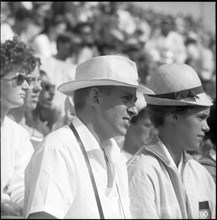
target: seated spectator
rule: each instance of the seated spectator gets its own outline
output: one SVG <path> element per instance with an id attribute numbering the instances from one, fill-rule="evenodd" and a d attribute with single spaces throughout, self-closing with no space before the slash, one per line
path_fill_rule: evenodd
<path id="1" fill-rule="evenodd" d="M 94 23 L 86 21 L 88 22 L 79 22 L 74 29 L 73 32 L 79 35 L 81 39 L 81 47 L 80 52 L 78 58 L 78 64 L 79 64 L 97 55 L 98 55 L 98 50 L 96 46 L 94 37 L 93 32 L 94 32 L 93 25 L 93 24 Z"/>
<path id="2" fill-rule="evenodd" d="M 145 93 L 154 93 L 146 87 L 139 85 L 136 64 L 132 61 L 124 57 L 112 55 L 95 57 L 79 65 L 76 70 L 76 80 L 71 81 L 63 84 L 58 87 L 59 91 L 66 95 L 74 98 L 76 116 L 73 118 L 72 123 L 52 132 L 45 138 L 27 166 L 25 180 L 26 185 L 25 192 L 25 216 L 31 218 L 81 218 L 85 219 L 94 218 L 122 218 L 127 218 L 131 217 L 129 210 L 128 185 L 127 172 L 126 165 L 121 158 L 120 150 L 112 137 L 124 136 L 129 125 L 130 119 L 137 113 L 135 108 L 136 94 L 136 88 L 140 89 Z M 95 176 L 89 179 L 88 170 L 91 172 L 89 177 Z M 75 139 L 80 136 L 79 142 Z M 77 131 L 75 136 L 72 134 Z M 118 72 L 116 68 L 120 68 Z"/>
<path id="3" fill-rule="evenodd" d="M 131 119 L 130 127 L 128 129 L 123 141 L 122 152 L 123 152 L 126 159 L 126 162 L 130 160 L 133 155 L 135 155 L 142 146 L 148 143 L 152 136 L 154 131 L 153 126 L 148 116 L 147 107 L 146 109 L 147 102 L 146 104 L 143 94 L 142 97 L 137 94 L 137 99 L 136 103 L 138 114 Z"/>
<path id="4" fill-rule="evenodd" d="M 60 33 L 64 33 L 66 29 L 66 22 L 63 16 L 58 16 L 53 19 L 49 19 L 45 20 L 44 29 L 41 33 L 36 36 L 35 37 L 32 41 L 32 47 L 41 58 L 46 57 L 50 57 L 57 54 L 57 48 L 56 41 L 57 37 Z"/>
<path id="5" fill-rule="evenodd" d="M 45 136 L 50 133 L 54 118 L 56 117 L 52 115 L 56 113 L 52 111 L 52 105 L 53 99 L 55 92 L 55 86 L 50 82 L 48 77 L 46 73 L 42 70 L 40 70 L 40 75 L 42 83 L 41 84 L 42 88 L 36 108 L 28 115 L 28 123 L 37 130 Z"/>
<path id="6" fill-rule="evenodd" d="M 52 84 L 56 86 L 56 88 L 61 84 L 66 82 L 69 81 L 74 80 L 75 74 L 75 69 L 76 65 L 69 61 L 72 55 L 73 51 L 72 52 L 73 44 L 73 34 L 67 32 L 63 34 L 60 34 L 57 38 L 57 47 L 58 51 L 56 55 L 48 58 L 42 59 L 42 64 L 41 69 L 45 71 L 47 74 L 51 83 Z M 57 118 L 54 120 L 56 121 L 61 117 L 63 117 L 65 113 L 64 105 L 66 98 L 66 96 L 65 96 L 55 89 L 55 94 L 53 98 L 53 104 L 52 108 L 56 111 L 57 115 L 56 113 Z"/>
<path id="7" fill-rule="evenodd" d="M 141 53 L 140 50 L 141 46 L 139 41 L 135 38 L 131 38 L 133 39 L 129 39 L 125 41 L 125 44 L 123 48 L 122 47 L 122 52 L 128 56 L 128 57 L 136 62 L 139 60 L 140 54 Z"/>
<path id="8" fill-rule="evenodd" d="M 33 38 L 40 33 L 43 27 L 43 23 L 38 16 L 37 18 L 33 12 L 33 11 L 27 9 L 23 7 L 22 9 L 22 7 L 18 9 L 15 14 L 15 22 L 12 28 L 14 35 L 18 35 L 21 40 L 26 44 L 30 44 Z"/>
<path id="9" fill-rule="evenodd" d="M 194 34 L 190 34 L 190 36 L 186 37 L 185 43 L 186 49 L 186 57 L 187 55 L 185 62 L 187 64 L 193 67 L 194 69 L 194 66 L 197 60 L 199 59 L 200 55 L 200 47 L 201 47 L 199 38 L 198 36 Z"/>
<path id="10" fill-rule="evenodd" d="M 12 29 L 12 25 L 14 22 L 14 21 L 11 10 L 8 4 L 8 2 L 1 2 L 1 37 L 0 39 L 3 44 L 6 40 L 12 40 L 14 35 L 14 33 Z"/>
<path id="11" fill-rule="evenodd" d="M 200 78 L 202 82 L 202 84 L 206 93 L 210 95 L 213 99 L 216 98 L 216 77 L 215 62 L 213 53 L 210 49 L 205 47 L 201 47 L 200 50 L 200 55 L 196 62 L 196 65 L 192 67 L 197 71 Z"/>
<path id="12" fill-rule="evenodd" d="M 148 143 L 152 135 L 153 126 L 149 118 L 148 117 L 147 110 L 148 109 L 144 108 L 143 109 L 139 111 L 138 115 L 133 117 L 131 121 L 131 125 L 128 130 L 126 135 L 125 138 L 123 149 L 125 151 L 123 151 L 125 155 L 127 160 L 125 161 L 129 161 L 133 155 L 137 153 L 141 147 Z"/>
<path id="13" fill-rule="evenodd" d="M 39 71 L 40 61 L 41 60 L 37 60 L 37 63 L 35 63 L 35 67 L 33 71 L 32 72 L 28 74 L 29 82 L 29 88 L 25 97 L 23 105 L 16 108 L 10 109 L 8 116 L 19 124 L 26 129 L 27 129 L 30 134 L 31 138 L 31 141 L 35 149 L 37 145 L 43 139 L 43 135 L 39 132 L 33 127 L 28 124 L 26 120 L 26 114 L 27 114 L 35 109 L 39 98 L 39 95 L 41 91 L 41 80 Z"/>
<path id="14" fill-rule="evenodd" d="M 156 61 L 156 62 L 160 62 L 160 64 L 165 63 L 171 63 L 175 62 L 180 63 L 184 63 L 186 58 L 186 49 L 183 36 L 174 30 L 174 19 L 170 16 L 166 16 L 164 17 L 163 17 L 160 23 L 160 33 L 158 34 L 149 41 L 146 46 L 146 51 L 151 53 L 154 57 Z"/>
<path id="15" fill-rule="evenodd" d="M 30 80 L 27 74 L 33 71 L 36 62 L 36 58 L 33 55 L 31 50 L 26 47 L 24 43 L 19 41 L 17 37 L 14 37 L 12 41 L 8 40 L 1 44 L 1 217 L 4 219 L 5 215 L 14 216 L 10 218 L 22 217 L 24 194 L 24 171 L 28 162 L 33 152 L 33 147 L 30 141 L 30 136 L 28 131 L 8 117 L 7 114 L 11 108 L 15 108 L 23 105 L 25 97 L 30 86 L 29 87 Z"/>

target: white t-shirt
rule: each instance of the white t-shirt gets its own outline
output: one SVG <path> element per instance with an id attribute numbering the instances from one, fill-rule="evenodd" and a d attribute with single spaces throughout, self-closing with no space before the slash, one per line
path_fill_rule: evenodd
<path id="1" fill-rule="evenodd" d="M 85 160 L 79 145 L 68 125 L 67 125 L 49 134 L 44 140 L 40 146 L 35 152 L 26 170 L 26 177 L 25 181 L 26 185 L 25 198 L 25 214 L 26 218 L 31 213 L 44 211 L 58 218 L 96 219 L 100 218 L 94 193 Z M 126 217 L 127 218 L 131 217 L 129 209 L 128 181 L 126 165 L 122 159 L 119 147 L 112 138 L 111 141 L 105 149 L 107 156 L 115 171 L 113 184 L 112 187 L 107 187 L 107 175 L 106 164 L 103 152 L 95 138 L 81 121 L 75 116 L 73 119 L 73 123 L 79 134 L 89 158 L 102 205 L 105 218 L 112 218 L 117 219 Z"/>
<path id="2" fill-rule="evenodd" d="M 12 201 L 18 204 L 22 205 L 24 198 L 24 172 L 33 152 L 33 147 L 30 141 L 30 136 L 27 130 L 6 116 L 1 126 L 1 201 Z"/>

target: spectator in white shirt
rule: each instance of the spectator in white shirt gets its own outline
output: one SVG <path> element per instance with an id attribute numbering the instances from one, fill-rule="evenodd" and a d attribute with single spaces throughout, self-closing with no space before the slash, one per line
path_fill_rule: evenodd
<path id="1" fill-rule="evenodd" d="M 137 112 L 135 107 L 136 95 L 136 88 L 141 89 L 143 93 L 153 93 L 148 88 L 140 86 L 138 82 L 138 75 L 135 63 L 125 57 L 110 55 L 106 56 L 101 56 L 90 59 L 78 65 L 76 72 L 75 80 L 65 83 L 58 87 L 59 91 L 68 96 L 73 96 L 76 116 L 74 116 L 71 123 L 52 132 L 46 136 L 44 140 L 34 154 L 26 170 L 25 207 L 25 217 L 34 218 L 76 218 L 80 219 L 99 218 L 130 218 L 128 194 L 128 184 L 126 164 L 122 159 L 120 149 L 113 138 L 119 136 L 125 135 L 131 119 Z"/>
<path id="2" fill-rule="evenodd" d="M 29 88 L 30 78 L 28 77 L 28 73 L 32 72 L 36 64 L 36 59 L 33 55 L 33 51 L 26 47 L 24 43 L 19 41 L 17 37 L 14 37 L 13 40 L 8 40 L 1 44 L 1 216 L 3 219 L 3 215 L 22 216 L 24 195 L 24 171 L 28 162 L 33 152 L 33 147 L 30 141 L 30 136 L 28 131 L 8 117 L 7 114 L 11 108 L 15 108 L 24 104 L 24 99 Z"/>

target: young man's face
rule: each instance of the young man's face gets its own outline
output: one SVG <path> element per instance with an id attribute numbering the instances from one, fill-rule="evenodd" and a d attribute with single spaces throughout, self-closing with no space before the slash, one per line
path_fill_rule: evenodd
<path id="1" fill-rule="evenodd" d="M 181 117 L 179 124 L 178 122 L 175 128 L 180 139 L 180 142 L 182 142 L 186 149 L 184 150 L 194 150 L 192 151 L 198 150 L 199 147 L 205 135 L 205 134 L 209 129 L 209 127 L 207 123 L 207 119 L 210 113 L 210 108 L 208 107 L 203 107 L 199 108 L 191 109 L 187 114 L 183 115 L 179 115 L 179 117 Z"/>
<path id="2" fill-rule="evenodd" d="M 118 136 L 122 136 L 126 134 L 126 132 L 130 125 L 130 121 L 133 116 L 137 114 L 137 111 L 135 106 L 136 96 L 136 90 L 137 89 L 128 87 L 120 86 L 114 86 L 111 90 L 110 94 L 103 93 L 101 92 L 99 96 L 99 107 L 97 110 L 97 122 L 99 126 L 100 131 L 98 132 L 103 132 L 106 136 L 106 138 L 110 138 Z"/>

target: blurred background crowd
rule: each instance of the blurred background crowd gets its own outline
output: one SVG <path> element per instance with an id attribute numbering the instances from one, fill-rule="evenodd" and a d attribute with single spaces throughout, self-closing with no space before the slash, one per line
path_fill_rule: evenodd
<path id="1" fill-rule="evenodd" d="M 175 16 L 156 12 L 151 9 L 147 9 L 134 5 L 129 2 L 1 2 L 2 17 L 1 22 L 2 27 L 1 36 L 2 42 L 6 39 L 11 38 L 13 34 L 19 35 L 23 42 L 32 46 L 39 55 L 47 58 L 53 55 L 57 55 L 57 50 L 60 50 L 59 59 L 64 61 L 69 60 L 75 65 L 93 56 L 114 53 L 124 54 L 129 57 L 137 63 L 141 81 L 146 84 L 148 79 L 154 68 L 154 66 L 160 63 L 179 62 L 184 62 L 193 66 L 197 71 L 205 85 L 207 91 L 213 98 L 215 95 L 215 90 L 212 82 L 215 77 L 215 33 L 208 30 L 200 19 L 196 19 L 189 15 L 185 15 L 179 14 Z M 65 33 L 59 41 L 59 46 L 57 41 L 58 35 Z M 70 41 L 66 40 L 70 37 Z"/>
<path id="2" fill-rule="evenodd" d="M 216 44 L 215 27 L 209 29 L 200 17 L 179 13 L 175 15 L 171 13 L 160 12 L 150 8 L 146 8 L 132 2 L 3 2 L 1 4 L 1 137 L 1 167 L 1 193 L 3 192 L 1 203 L 1 215 L 22 216 L 24 192 L 23 182 L 24 178 L 24 171 L 32 153 L 47 134 L 68 123 L 74 116 L 74 106 L 72 97 L 67 97 L 57 90 L 59 85 L 75 79 L 76 66 L 91 57 L 103 55 L 121 55 L 127 57 L 136 63 L 141 83 L 148 85 L 149 79 L 159 65 L 174 63 L 185 63 L 193 67 L 200 77 L 204 90 L 214 101 L 208 121 L 210 129 L 197 152 L 189 152 L 202 164 L 208 169 L 216 182 L 216 67 Z M 153 135 L 159 133 L 151 121 L 148 114 L 145 100 L 143 95 L 138 93 L 136 104 L 138 114 L 132 118 L 130 126 L 125 137 L 117 137 L 116 141 L 119 145 L 128 164 L 131 162 L 132 156 L 138 153 L 140 148 L 149 142 Z M 12 74 L 16 74 L 12 79 Z"/>
<path id="3" fill-rule="evenodd" d="M 43 92 L 49 92 L 49 96 L 46 104 L 38 102 L 38 106 L 31 116 L 27 117 L 27 121 L 33 118 L 34 114 L 39 115 L 42 122 L 37 130 L 46 135 L 52 130 L 57 128 L 67 121 L 73 113 L 73 102 L 57 91 L 56 88 L 63 83 L 74 79 L 76 65 L 94 56 L 113 54 L 117 54 L 125 56 L 136 62 L 141 83 L 147 85 L 150 75 L 154 72 L 156 67 L 162 64 L 176 62 L 185 63 L 193 67 L 198 74 L 201 80 L 205 91 L 212 99 L 216 99 L 216 40 L 215 31 L 210 31 L 204 23 L 190 15 L 186 15 L 180 14 L 174 15 L 157 12 L 152 9 L 148 9 L 135 5 L 130 2 L 1 2 L 1 43 L 8 39 L 12 40 L 14 35 L 19 36 L 19 39 L 27 45 L 32 47 L 41 61 L 40 68 L 42 78 L 46 78 L 42 84 L 41 100 L 43 97 Z M 51 103 L 55 107 L 55 111 L 46 111 Z M 62 121 L 58 120 L 62 117 Z"/>

